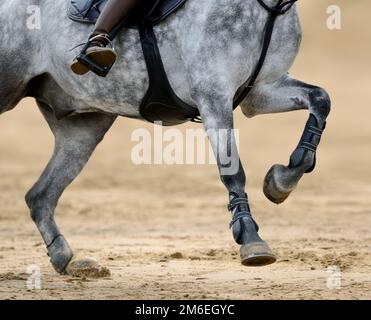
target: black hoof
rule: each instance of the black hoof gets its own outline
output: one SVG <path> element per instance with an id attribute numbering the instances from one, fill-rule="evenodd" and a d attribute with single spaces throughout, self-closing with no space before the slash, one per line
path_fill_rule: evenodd
<path id="1" fill-rule="evenodd" d="M 48 248 L 48 255 L 53 266 L 56 271 L 61 274 L 65 273 L 65 271 L 69 263 L 72 259 L 73 257 L 73 253 L 71 248 L 65 239 L 62 235 L 59 235 Z"/>
<path id="2" fill-rule="evenodd" d="M 266 176 L 264 182 L 263 191 L 266 197 L 271 201 L 276 204 L 281 204 L 290 196 L 291 192 L 295 189 L 296 185 L 290 186 L 290 188 L 286 188 L 278 181 L 278 177 L 284 177 L 287 170 L 286 166 L 278 165 L 274 165 L 269 171 Z"/>
<path id="3" fill-rule="evenodd" d="M 257 267 L 266 266 L 274 263 L 278 260 L 267 244 L 263 241 L 261 242 L 252 243 L 250 244 L 241 246 L 240 252 L 241 256 L 241 261 L 244 266 L 253 267 Z"/>

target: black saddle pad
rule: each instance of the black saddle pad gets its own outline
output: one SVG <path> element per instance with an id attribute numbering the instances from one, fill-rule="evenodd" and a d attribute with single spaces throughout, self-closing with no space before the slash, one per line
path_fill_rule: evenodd
<path id="1" fill-rule="evenodd" d="M 135 27 L 139 19 L 144 19 L 152 25 L 156 25 L 164 20 L 172 13 L 184 4 L 188 0 L 144 0 L 142 6 L 137 11 L 125 24 L 126 27 Z M 70 19 L 77 22 L 89 24 L 95 24 L 95 23 L 107 2 L 107 0 L 67 0 L 71 2 L 68 9 L 68 15 Z"/>

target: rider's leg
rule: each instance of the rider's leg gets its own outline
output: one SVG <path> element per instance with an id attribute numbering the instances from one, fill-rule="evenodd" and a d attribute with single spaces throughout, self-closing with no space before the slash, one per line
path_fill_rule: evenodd
<path id="1" fill-rule="evenodd" d="M 115 62 L 117 57 L 114 50 L 106 47 L 110 42 L 109 33 L 117 26 L 140 4 L 142 0 L 108 0 L 101 14 L 89 39 L 88 49 L 84 48 L 87 57 L 103 67 L 111 67 Z M 88 65 L 82 63 L 76 58 L 71 66 L 72 71 L 80 75 L 86 74 L 90 70 Z"/>
<path id="2" fill-rule="evenodd" d="M 91 36 L 92 37 L 103 34 L 108 34 L 126 18 L 131 12 L 142 0 L 108 0 L 108 1 L 97 21 L 93 32 Z M 109 43 L 103 40 L 100 45 L 106 45 Z"/>

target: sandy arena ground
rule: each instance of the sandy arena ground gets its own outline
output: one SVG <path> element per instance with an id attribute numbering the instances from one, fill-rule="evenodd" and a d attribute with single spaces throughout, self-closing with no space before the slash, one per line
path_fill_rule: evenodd
<path id="1" fill-rule="evenodd" d="M 76 251 L 85 256 L 91 256 L 109 268 L 112 276 L 104 279 L 80 279 L 56 274 L 49 263 L 45 248 L 23 200 L 26 192 L 36 180 L 49 159 L 53 145 L 52 135 L 32 100 L 24 100 L 15 110 L 0 116 L 0 298 L 5 299 L 288 299 L 371 299 L 371 241 L 371 127 L 370 68 L 371 30 L 363 27 L 371 8 L 369 0 L 345 1 L 311 0 L 300 3 L 304 35 L 302 50 L 291 73 L 300 79 L 326 87 L 333 98 L 333 111 L 319 152 L 317 170 L 303 179 L 299 187 L 286 203 L 278 207 L 266 200 L 262 192 L 263 177 L 273 163 L 286 163 L 297 143 L 307 117 L 307 112 L 258 117 L 249 121 L 236 111 L 236 126 L 240 129 L 242 158 L 249 178 L 248 190 L 254 214 L 261 227 L 261 234 L 270 244 L 279 257 L 278 263 L 269 267 L 249 269 L 241 266 L 238 251 L 228 228 L 230 217 L 226 209 L 227 196 L 214 166 L 134 166 L 130 160 L 130 151 L 134 144 L 130 139 L 131 132 L 144 123 L 123 119 L 118 120 L 81 175 L 62 197 L 57 212 L 57 219 L 64 234 Z M 326 8 L 331 3 L 339 3 L 343 11 L 343 30 L 331 32 L 325 28 Z M 27 290 L 27 265 L 40 265 L 42 290 Z M 333 291 L 327 287 L 329 265 L 341 267 L 341 288 Z"/>

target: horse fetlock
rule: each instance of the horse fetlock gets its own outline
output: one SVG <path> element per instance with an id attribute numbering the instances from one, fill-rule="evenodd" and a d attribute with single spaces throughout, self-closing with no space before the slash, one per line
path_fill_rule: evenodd
<path id="1" fill-rule="evenodd" d="M 230 192 L 230 202 L 228 208 L 232 215 L 232 220 L 230 224 L 230 228 L 232 229 L 233 236 L 235 240 L 238 244 L 242 244 L 247 243 L 258 240 L 261 240 L 257 233 L 259 229 L 257 224 L 252 217 L 248 201 L 248 197 L 246 193 L 241 194 L 233 192 Z"/>
<path id="2" fill-rule="evenodd" d="M 293 170 L 297 170 L 304 173 L 309 173 L 314 171 L 316 164 L 316 151 L 312 151 L 304 149 L 300 147 L 298 147 L 293 153 L 290 158 L 289 168 Z"/>
<path id="3" fill-rule="evenodd" d="M 241 195 L 231 192 L 230 195 L 230 200 L 229 209 L 232 213 L 232 221 L 230 225 L 232 229 L 233 236 L 237 244 L 241 245 L 240 253 L 241 257 L 241 263 L 246 266 L 264 266 L 275 262 L 276 258 L 265 241 L 262 240 L 258 233 L 259 231 L 259 227 L 251 215 L 246 194 Z"/>
<path id="4" fill-rule="evenodd" d="M 241 259 L 241 263 L 246 266 L 263 266 L 271 264 L 275 262 L 276 258 L 269 247 L 266 242 L 262 240 L 258 233 L 259 228 L 254 220 L 251 216 L 243 217 L 235 221 L 232 226 L 233 235 L 236 242 L 241 245 L 240 252 Z"/>
<path id="5" fill-rule="evenodd" d="M 232 231 L 234 239 L 236 243 L 241 245 L 255 242 L 259 242 L 262 241 L 262 240 L 258 234 L 258 227 L 253 218 L 245 217 L 244 217 L 235 222 L 232 226 Z"/>
<path id="6" fill-rule="evenodd" d="M 48 255 L 52 264 L 54 268 L 58 273 L 62 274 L 65 272 L 68 265 L 72 259 L 73 257 L 73 252 L 71 248 L 68 243 L 62 235 L 59 235 L 48 247 Z"/>

